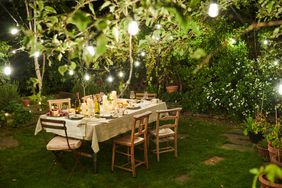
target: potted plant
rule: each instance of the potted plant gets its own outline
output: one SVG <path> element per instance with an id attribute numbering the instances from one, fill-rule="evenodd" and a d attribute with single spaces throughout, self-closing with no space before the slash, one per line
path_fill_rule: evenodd
<path id="1" fill-rule="evenodd" d="M 261 188 L 282 188 L 282 169 L 276 165 L 274 164 L 268 164 L 266 167 L 262 166 L 258 169 L 259 168 L 254 168 L 250 170 L 250 174 L 251 173 L 255 175 L 253 181 L 252 188 L 256 188 L 257 181 L 258 179 L 261 184 Z"/>
<path id="2" fill-rule="evenodd" d="M 266 139 L 262 139 L 264 140 L 259 141 L 256 145 L 257 150 L 260 156 L 262 157 L 267 161 L 269 161 L 269 154 L 268 147 L 268 143 Z"/>
<path id="3" fill-rule="evenodd" d="M 280 123 L 277 123 L 272 129 L 270 133 L 266 136 L 266 138 L 268 142 L 268 148 L 270 157 L 270 161 L 282 167 L 282 163 L 281 165 L 282 159 L 282 140 L 281 127 Z"/>
<path id="4" fill-rule="evenodd" d="M 249 136 L 249 137 L 252 142 L 257 144 L 259 141 L 263 139 L 267 132 L 270 126 L 270 125 L 266 120 L 265 116 L 261 113 L 257 113 L 255 119 L 251 118 L 253 117 L 248 117 L 244 122 L 245 128 L 243 132 L 244 134 Z"/>
<path id="5" fill-rule="evenodd" d="M 30 101 L 31 101 L 29 97 L 22 97 L 21 99 L 24 106 L 27 107 L 30 105 Z"/>
<path id="6" fill-rule="evenodd" d="M 172 80 L 171 79 L 166 87 L 166 89 L 167 93 L 171 94 L 172 93 L 177 92 L 178 88 L 178 85 Z"/>

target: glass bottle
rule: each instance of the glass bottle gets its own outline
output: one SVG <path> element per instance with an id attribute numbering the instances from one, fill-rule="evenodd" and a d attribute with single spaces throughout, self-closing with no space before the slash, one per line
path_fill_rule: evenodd
<path id="1" fill-rule="evenodd" d="M 81 111 L 81 102 L 79 94 L 79 92 L 76 93 L 75 104 L 75 110 L 78 115 Z"/>
<path id="2" fill-rule="evenodd" d="M 95 115 L 96 114 L 100 114 L 100 107 L 99 100 L 97 95 L 95 95 L 94 102 Z"/>

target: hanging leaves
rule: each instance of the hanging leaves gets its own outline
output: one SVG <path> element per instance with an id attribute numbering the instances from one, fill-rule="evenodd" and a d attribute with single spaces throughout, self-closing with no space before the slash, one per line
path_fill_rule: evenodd
<path id="1" fill-rule="evenodd" d="M 86 31 L 88 25 L 91 21 L 91 20 L 87 15 L 86 13 L 80 10 L 77 11 L 71 16 L 67 19 L 67 23 L 70 24 L 74 24 L 79 30 L 79 31 L 83 32 Z"/>

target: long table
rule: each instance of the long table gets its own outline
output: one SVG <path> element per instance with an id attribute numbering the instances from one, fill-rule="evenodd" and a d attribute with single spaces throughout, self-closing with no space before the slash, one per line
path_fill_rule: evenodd
<path id="1" fill-rule="evenodd" d="M 59 120 L 65 120 L 66 122 L 67 132 L 69 137 L 91 141 L 91 147 L 93 151 L 94 171 L 96 171 L 97 154 L 99 151 L 99 142 L 103 142 L 128 131 L 131 130 L 131 126 L 133 122 L 133 116 L 147 111 L 153 111 L 149 118 L 149 123 L 156 122 L 156 110 L 163 110 L 167 109 L 166 102 L 161 102 L 155 103 L 148 101 L 143 101 L 140 105 L 141 108 L 133 110 L 127 109 L 122 117 L 112 119 L 100 118 L 88 118 L 86 117 L 80 120 L 72 120 L 65 117 L 52 117 L 45 115 L 41 115 L 37 123 L 34 134 L 36 135 L 43 129 L 40 122 L 40 118 L 54 119 Z M 47 132 L 51 132 L 55 134 L 64 136 L 62 130 L 51 131 L 46 129 Z"/>

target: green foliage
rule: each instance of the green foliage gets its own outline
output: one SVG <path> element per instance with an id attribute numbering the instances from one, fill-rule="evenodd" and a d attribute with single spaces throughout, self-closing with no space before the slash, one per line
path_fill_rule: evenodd
<path id="1" fill-rule="evenodd" d="M 180 102 L 181 104 L 182 98 L 182 93 L 178 92 L 175 92 L 171 93 L 163 93 L 163 94 L 161 98 L 163 101 L 171 103 L 178 103 Z"/>
<path id="2" fill-rule="evenodd" d="M 14 101 L 20 102 L 20 97 L 17 90 L 18 89 L 18 85 L 16 84 L 7 84 L 0 86 L 0 109 L 2 109 L 6 108 L 9 104 L 9 102 Z"/>
<path id="3" fill-rule="evenodd" d="M 282 180 L 282 169 L 278 166 L 274 164 L 269 164 L 265 166 L 261 166 L 259 169 L 257 168 L 250 169 L 250 173 L 251 173 L 255 175 L 253 181 L 252 188 L 256 188 L 257 180 L 260 175 L 265 175 L 268 180 L 273 183 L 278 182 L 276 181 Z"/>
<path id="4" fill-rule="evenodd" d="M 257 112 L 256 117 L 254 120 L 252 117 L 247 117 L 245 121 L 243 122 L 245 126 L 243 133 L 246 135 L 248 135 L 249 132 L 251 132 L 255 134 L 259 134 L 260 133 L 264 135 L 265 136 L 267 135 L 269 130 L 272 126 L 271 124 L 267 122 L 265 116 L 262 114 Z"/>
<path id="5" fill-rule="evenodd" d="M 1 112 L 1 116 L 3 116 L 3 113 L 7 113 L 9 114 L 6 118 L 8 127 L 9 126 L 17 127 L 23 125 L 24 125 L 31 121 L 32 117 L 32 114 L 30 113 L 28 108 L 24 107 L 22 103 L 20 103 L 17 101 L 10 101 L 6 107 L 5 106 Z"/>

